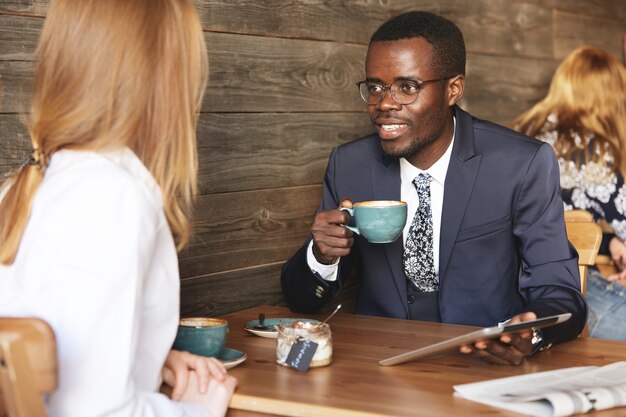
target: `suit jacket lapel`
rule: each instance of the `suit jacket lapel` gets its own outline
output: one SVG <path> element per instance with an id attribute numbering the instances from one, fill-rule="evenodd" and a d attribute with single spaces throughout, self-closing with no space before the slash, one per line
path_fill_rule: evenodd
<path id="1" fill-rule="evenodd" d="M 482 156 L 475 154 L 473 122 L 469 114 L 456 106 L 455 110 L 456 120 L 456 129 L 454 145 L 445 181 L 440 243 L 439 272 L 440 281 L 444 280 L 447 265 L 467 207 Z"/>
<path id="2" fill-rule="evenodd" d="M 374 164 L 372 172 L 373 195 L 380 200 L 401 200 L 400 179 L 400 166 L 398 160 L 392 160 L 383 156 L 382 160 Z M 402 265 L 403 243 L 401 236 L 395 242 L 384 245 L 387 257 L 387 261 L 392 274 L 393 279 L 397 289 L 400 303 L 404 307 L 407 318 L 408 316 L 408 307 L 406 301 L 406 279 Z"/>

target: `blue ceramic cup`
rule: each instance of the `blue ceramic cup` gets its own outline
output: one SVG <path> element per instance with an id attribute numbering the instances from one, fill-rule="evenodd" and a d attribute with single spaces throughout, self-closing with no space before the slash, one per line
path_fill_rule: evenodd
<path id="1" fill-rule="evenodd" d="M 191 352 L 197 355 L 218 357 L 224 348 L 227 339 L 228 331 L 228 323 L 226 320 L 217 318 L 195 317 L 181 319 L 173 347 L 173 349 Z"/>
<path id="2" fill-rule="evenodd" d="M 392 200 L 382 200 L 378 201 L 367 201 L 355 203 L 352 209 L 348 208 L 341 208 L 342 211 L 347 211 L 350 215 L 354 217 L 356 227 L 345 225 L 343 226 L 356 233 L 363 236 L 371 243 L 390 243 L 395 241 L 401 234 L 405 226 L 407 217 L 407 206 L 405 202 Z"/>

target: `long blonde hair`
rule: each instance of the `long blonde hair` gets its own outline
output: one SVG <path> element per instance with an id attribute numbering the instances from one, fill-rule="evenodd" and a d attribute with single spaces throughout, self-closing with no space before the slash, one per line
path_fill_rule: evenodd
<path id="1" fill-rule="evenodd" d="M 57 151 L 64 149 L 97 150 L 127 146 L 141 159 L 161 187 L 165 213 L 179 250 L 189 241 L 192 200 L 197 188 L 196 124 L 208 73 L 208 62 L 202 28 L 191 0 L 53 0 L 50 5 L 36 54 L 36 73 L 28 126 L 34 151 L 31 161 L 16 172 L 5 185 L 7 190 L 0 206 L 0 263 L 10 265 L 14 260 L 30 214 L 33 199 L 43 177 L 48 159 Z"/>
<path id="2" fill-rule="evenodd" d="M 585 162 L 593 160 L 601 164 L 605 161 L 606 152 L 610 152 L 614 162 L 612 169 L 626 171 L 626 160 L 621 155 L 626 147 L 626 69 L 614 56 L 600 49 L 592 47 L 582 47 L 573 51 L 558 67 L 553 77 L 547 96 L 528 111 L 519 116 L 513 123 L 513 128 L 533 136 L 540 132 L 549 116 L 553 114 L 557 119 L 556 128 L 558 135 L 555 145 L 556 154 L 569 160 L 572 153 L 581 146 L 575 143 L 576 134 L 581 138 L 590 135 L 594 135 L 596 148 L 594 152 L 585 151 Z"/>

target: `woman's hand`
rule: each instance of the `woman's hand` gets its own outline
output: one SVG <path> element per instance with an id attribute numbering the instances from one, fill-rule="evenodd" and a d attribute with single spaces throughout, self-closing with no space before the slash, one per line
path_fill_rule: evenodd
<path id="1" fill-rule="evenodd" d="M 618 237 L 613 237 L 609 243 L 609 250 L 613 261 L 615 265 L 618 272 L 607 277 L 607 280 L 611 281 L 626 280 L 626 246 Z"/>
<path id="2" fill-rule="evenodd" d="M 223 417 L 227 411 L 229 403 L 238 382 L 235 378 L 229 375 L 225 376 L 222 382 L 214 378 L 210 378 L 206 392 L 201 394 L 199 388 L 199 375 L 194 371 L 189 372 L 188 388 L 181 398 L 181 401 L 200 405 L 204 407 L 208 410 L 211 417 Z"/>
<path id="3" fill-rule="evenodd" d="M 180 400 L 187 391 L 191 374 L 193 370 L 197 382 L 195 385 L 199 394 L 206 394 L 211 381 L 224 382 L 227 378 L 225 366 L 218 359 L 211 357 L 204 357 L 196 355 L 183 351 L 171 350 L 167 357 L 162 370 L 162 376 L 165 383 L 173 388 L 172 393 L 172 399 L 176 400 Z"/>

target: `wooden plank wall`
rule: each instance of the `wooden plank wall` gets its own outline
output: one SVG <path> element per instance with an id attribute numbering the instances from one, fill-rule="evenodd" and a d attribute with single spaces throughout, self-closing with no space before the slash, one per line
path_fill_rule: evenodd
<path id="1" fill-rule="evenodd" d="M 626 33 L 626 0 L 386 0 L 304 1 L 271 0 L 196 0 L 206 33 L 210 59 L 210 81 L 199 125 L 200 184 L 193 242 L 180 256 L 183 315 L 217 315 L 260 304 L 282 304 L 278 277 L 282 263 L 303 243 L 320 196 L 320 186 L 330 148 L 372 131 L 353 82 L 363 78 L 363 60 L 370 34 L 386 19 L 401 12 L 419 8 L 439 13 L 457 22 L 465 34 L 468 50 L 467 92 L 462 106 L 478 116 L 505 124 L 544 95 L 555 66 L 570 50 L 585 43 L 599 46 L 622 58 L 622 38 Z M 47 0 L 0 0 L 0 173 L 14 168 L 27 155 L 30 144 L 19 117 L 27 106 L 32 56 L 47 8 Z"/>

